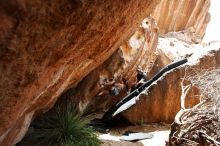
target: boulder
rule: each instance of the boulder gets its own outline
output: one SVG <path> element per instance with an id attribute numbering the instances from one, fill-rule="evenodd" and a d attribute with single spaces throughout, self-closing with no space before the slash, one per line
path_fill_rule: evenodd
<path id="1" fill-rule="evenodd" d="M 131 0 L 127 1 L 115 0 L 100 1 L 80 0 L 65 0 L 61 1 L 57 0 L 25 0 L 19 1 L 9 0 L 0 2 L 0 17 L 1 21 L 0 28 L 0 126 L 0 146 L 11 146 L 21 140 L 25 133 L 33 117 L 37 114 L 47 110 L 52 107 L 61 93 L 74 86 L 95 68 L 105 61 L 116 51 L 118 47 L 132 35 L 140 24 L 140 22 L 152 12 L 159 0 L 152 1 L 148 0 Z"/>
<path id="2" fill-rule="evenodd" d="M 151 14 L 153 18 L 149 17 L 142 22 L 142 27 L 138 29 L 128 41 L 122 44 L 118 52 L 113 54 L 109 60 L 89 74 L 83 81 L 78 84 L 76 91 L 73 92 L 72 98 L 76 100 L 75 103 L 79 103 L 79 108 L 87 113 L 96 111 L 97 112 L 102 112 L 107 110 L 112 105 L 121 99 L 128 94 L 128 90 L 137 83 L 136 77 L 138 68 L 147 72 L 152 76 L 152 72 L 156 74 L 156 71 L 150 71 L 156 59 L 156 50 L 158 35 L 165 37 L 170 37 L 177 38 L 185 42 L 192 44 L 201 42 L 204 35 L 205 29 L 209 21 L 210 16 L 208 12 L 210 5 L 210 0 L 192 1 L 184 0 L 180 2 L 172 0 L 173 1 L 161 0 L 161 1 L 154 11 Z M 124 81 L 122 81 L 122 77 L 126 80 L 129 89 L 123 88 L 122 93 L 116 96 L 108 94 L 110 89 L 116 84 L 124 84 Z M 172 61 L 167 57 L 163 53 L 159 52 L 159 57 L 164 63 L 161 68 Z M 105 80 L 105 82 L 112 82 L 104 87 L 100 85 L 101 80 Z M 159 27 L 159 33 L 158 30 L 158 25 Z M 144 47 L 145 41 L 146 45 Z"/>
<path id="3" fill-rule="evenodd" d="M 193 1 L 191 7 L 190 2 L 186 0 L 179 2 L 161 0 L 161 4 L 155 9 L 160 0 L 151 1 L 149 0 L 132 0 L 126 1 L 116 0 L 112 1 L 66 0 L 61 1 L 55 0 L 50 0 L 46 1 L 40 0 L 25 0 L 19 1 L 10 0 L 6 1 L 0 1 L 0 16 L 1 20 L 0 29 L 0 136 L 0 146 L 10 146 L 15 144 L 22 139 L 30 123 L 35 116 L 48 110 L 52 107 L 59 97 L 71 97 L 75 103 L 79 104 L 80 109 L 85 112 L 104 111 L 113 104 L 121 99 L 137 82 L 136 76 L 138 68 L 145 71 L 150 71 L 156 59 L 156 54 L 155 54 L 159 32 L 152 18 L 143 19 L 151 14 L 155 18 L 162 32 L 177 31 L 186 29 L 192 27 L 193 33 L 203 36 L 208 21 L 209 15 L 207 11 L 209 7 L 209 0 Z M 169 10 L 167 6 L 170 2 L 175 3 Z M 138 29 L 142 20 L 144 20 L 141 27 Z M 181 13 L 172 14 L 176 10 Z M 162 12 L 160 8 L 165 5 Z M 118 90 L 123 91 L 118 94 Z M 108 82 L 106 85 L 106 78 Z"/>
<path id="4" fill-rule="evenodd" d="M 177 113 L 181 108 L 181 100 L 180 98 L 182 93 L 181 86 L 182 79 L 188 75 L 196 71 L 204 69 L 209 70 L 220 67 L 220 42 L 213 43 L 206 45 L 190 45 L 184 42 L 180 41 L 176 39 L 164 38 L 159 39 L 158 51 L 160 52 L 157 59 L 154 64 L 153 68 L 149 72 L 149 76 L 152 76 L 156 73 L 162 68 L 174 60 L 178 60 L 181 58 L 188 58 L 188 62 L 187 64 L 176 69 L 169 73 L 159 80 L 154 85 L 149 88 L 149 90 L 140 95 L 140 99 L 137 104 L 121 114 L 121 115 L 131 123 L 140 123 L 165 122 L 172 123 Z M 185 108 L 190 108 L 197 104 L 200 100 L 198 96 L 200 92 L 196 86 L 192 86 L 187 95 L 185 99 Z M 184 83 L 185 85 L 190 84 L 190 82 L 185 81 Z"/>
<path id="5" fill-rule="evenodd" d="M 123 97 L 126 96 L 131 87 L 136 83 L 136 79 L 137 69 L 141 67 L 141 70 L 147 70 L 151 68 L 152 62 L 154 62 L 156 58 L 156 47 L 158 39 L 158 29 L 153 19 L 151 18 L 146 18 L 141 27 L 134 33 L 130 39 L 120 46 L 116 52 L 106 61 L 100 66 L 94 70 L 88 75 L 78 84 L 76 88 L 71 89 L 72 94 L 69 96 L 74 103 L 79 103 L 79 109 L 84 112 L 88 114 L 94 112 L 104 112 Z M 111 93 L 112 89 L 118 90 L 118 94 Z"/>

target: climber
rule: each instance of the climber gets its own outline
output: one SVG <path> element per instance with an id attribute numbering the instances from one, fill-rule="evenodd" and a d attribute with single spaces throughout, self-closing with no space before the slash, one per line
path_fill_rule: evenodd
<path id="1" fill-rule="evenodd" d="M 113 86 L 110 91 L 110 94 L 116 96 L 120 94 L 120 92 L 118 88 L 114 86 Z"/>
<path id="2" fill-rule="evenodd" d="M 148 78 L 147 80 L 147 72 L 143 71 L 139 69 L 137 69 L 137 76 L 136 74 L 137 83 L 131 87 L 131 91 L 129 92 L 131 92 L 140 87 L 143 83 L 147 82 Z"/>
<path id="3" fill-rule="evenodd" d="M 116 83 L 111 87 L 110 94 L 116 96 L 120 94 L 125 88 L 125 85 L 121 83 Z"/>
<path id="4" fill-rule="evenodd" d="M 136 79 L 137 77 L 137 82 L 138 82 L 142 80 L 146 82 L 147 80 L 147 73 L 146 72 L 139 69 L 137 69 L 137 74 Z"/>

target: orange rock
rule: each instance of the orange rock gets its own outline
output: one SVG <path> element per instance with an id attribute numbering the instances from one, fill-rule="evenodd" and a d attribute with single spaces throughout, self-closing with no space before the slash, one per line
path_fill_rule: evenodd
<path id="1" fill-rule="evenodd" d="M 161 0 L 160 4 L 157 6 L 155 10 L 152 14 L 152 16 L 156 21 L 161 33 L 173 32 L 185 30 L 189 29 L 192 33 L 194 33 L 202 38 L 204 36 L 207 25 L 210 19 L 210 15 L 208 12 L 210 5 L 211 0 L 184 0 L 180 1 L 172 0 Z"/>
<path id="2" fill-rule="evenodd" d="M 0 146 L 11 146 L 18 142 L 23 136 L 32 118 L 35 114 L 49 109 L 55 103 L 58 96 L 67 89 L 74 86 L 95 68 L 101 64 L 110 57 L 121 44 L 128 39 L 139 25 L 142 20 L 150 14 L 160 0 L 151 1 L 134 0 L 126 1 L 116 0 L 100 1 L 78 0 L 51 0 L 47 1 L 41 0 L 27 0 L 17 1 L 9 0 L 0 2 L 0 17 L 1 21 L 0 28 L 0 126 Z"/>
<path id="3" fill-rule="evenodd" d="M 141 27 L 137 30 L 131 38 L 126 42 L 103 64 L 94 70 L 77 85 L 75 94 L 71 97 L 75 103 L 79 103 L 79 106 L 81 110 L 87 113 L 96 112 L 103 112 L 107 110 L 112 105 L 118 102 L 122 98 L 127 95 L 128 91 L 135 82 L 136 85 L 136 78 L 137 70 L 139 67 L 143 70 L 148 70 L 153 65 L 149 62 L 154 62 L 156 58 L 156 48 L 158 37 L 158 32 L 156 31 L 157 27 L 153 19 L 151 18 L 144 20 L 148 22 L 147 28 Z M 115 96 L 110 93 L 111 88 L 119 85 L 124 87 L 118 87 L 122 90 L 119 95 Z"/>
<path id="4" fill-rule="evenodd" d="M 108 91 L 111 86 L 103 87 L 99 84 L 101 77 L 109 79 L 114 78 L 116 82 L 121 82 L 119 75 L 127 80 L 128 86 L 135 82 L 136 70 L 139 66 L 143 70 L 150 70 L 156 58 L 155 53 L 159 31 L 153 20 L 149 17 L 148 28 L 135 29 L 140 25 L 141 21 L 152 13 L 154 9 L 160 0 L 151 1 L 149 0 L 135 0 L 123 1 L 119 0 L 109 1 L 69 0 L 50 0 L 46 1 L 40 0 L 27 0 L 17 1 L 9 0 L 7 1 L 0 1 L 0 17 L 1 21 L 0 28 L 0 146 L 9 146 L 13 145 L 22 139 L 32 119 L 38 114 L 46 111 L 51 108 L 61 94 L 73 87 L 73 98 L 80 106 L 82 110 L 95 111 L 104 110 L 119 100 L 128 92 L 125 90 L 118 96 L 113 98 L 108 95 Z M 179 3 L 171 6 L 179 11 L 184 6 L 189 9 L 172 17 L 172 8 L 167 18 L 173 17 L 172 21 L 168 20 L 164 21 L 165 16 L 163 11 L 156 9 L 154 13 L 161 16 L 157 21 L 161 30 L 165 30 L 164 32 L 180 30 L 194 26 L 196 34 L 203 36 L 205 28 L 207 24 L 208 16 L 207 10 L 209 5 L 209 0 L 203 2 L 193 2 L 194 6 L 189 6 L 190 2 Z M 182 20 L 182 14 L 187 14 L 187 18 Z M 90 108 L 90 105 L 98 105 L 100 107 Z M 197 13 L 202 9 L 202 13 Z M 128 41 L 131 35 L 133 37 Z M 189 12 L 193 12 L 191 16 Z M 121 50 L 117 50 L 120 46 Z"/>
<path id="5" fill-rule="evenodd" d="M 140 99 L 135 106 L 122 113 L 122 116 L 130 122 L 133 123 L 140 123 L 141 120 L 143 123 L 164 122 L 172 123 L 176 114 L 180 110 L 181 102 L 180 98 L 181 96 L 181 82 L 183 77 L 184 79 L 185 74 L 188 75 L 194 71 L 204 69 L 212 69 L 220 66 L 220 45 L 215 46 L 215 43 L 210 46 L 214 48 L 214 50 L 208 53 L 203 55 L 199 62 L 190 66 L 186 65 L 185 67 L 181 67 L 167 74 L 163 79 L 158 81 L 156 84 L 149 88 L 147 94 L 141 94 Z M 149 73 L 149 76 L 152 76 L 156 73 L 163 67 L 167 65 L 172 60 L 167 56 L 162 51 L 158 57 L 153 67 Z M 193 106 L 199 102 L 199 90 L 194 85 L 189 91 L 185 99 L 185 107 L 188 108 Z M 200 53 L 204 49 L 209 49 L 205 47 L 200 50 Z M 189 49 L 197 49 L 192 47 Z M 190 85 L 190 82 L 185 83 Z M 197 46 L 200 47 L 202 46 Z M 183 48 L 178 48 L 181 49 Z M 186 69 L 187 66 L 187 71 Z"/>

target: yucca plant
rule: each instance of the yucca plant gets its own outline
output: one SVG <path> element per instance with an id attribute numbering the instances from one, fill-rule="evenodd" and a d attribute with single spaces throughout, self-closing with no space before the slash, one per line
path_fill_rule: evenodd
<path id="1" fill-rule="evenodd" d="M 68 104 L 64 105 L 66 106 L 59 106 L 54 110 L 53 111 L 46 114 L 33 123 L 34 130 L 32 130 L 28 136 L 28 138 L 32 145 L 41 146 L 100 146 L 101 144 L 100 140 L 98 139 L 96 134 L 94 132 L 93 128 L 89 127 L 87 118 L 82 118 L 82 116 L 72 105 Z"/>

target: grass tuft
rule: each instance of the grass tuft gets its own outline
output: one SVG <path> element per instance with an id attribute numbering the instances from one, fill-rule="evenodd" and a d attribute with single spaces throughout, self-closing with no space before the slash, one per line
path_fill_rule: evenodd
<path id="1" fill-rule="evenodd" d="M 33 123 L 34 130 L 32 130 L 29 134 L 28 138 L 34 146 L 43 146 L 41 145 L 48 146 L 100 146 L 101 142 L 97 137 L 95 133 L 94 129 L 88 126 L 88 119 L 84 118 L 82 118 L 82 116 L 72 105 L 68 104 L 66 105 L 57 107 L 53 112 L 49 112 L 49 115 L 46 114 L 37 120 L 37 122 Z"/>

